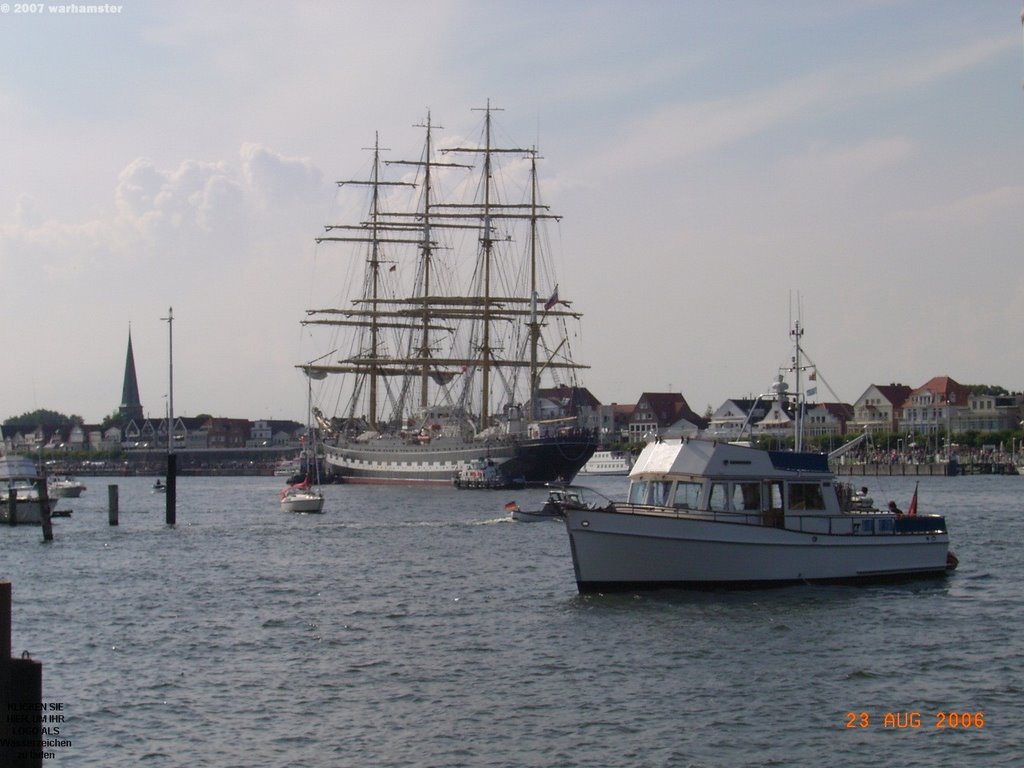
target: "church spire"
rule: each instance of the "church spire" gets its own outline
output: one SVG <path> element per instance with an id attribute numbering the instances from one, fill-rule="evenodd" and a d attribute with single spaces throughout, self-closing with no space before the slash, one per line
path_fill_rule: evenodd
<path id="1" fill-rule="evenodd" d="M 140 399 L 135 366 L 130 327 L 129 325 L 128 342 L 121 402 L 118 412 L 119 417 L 126 421 L 133 420 L 141 422 L 144 415 Z"/>

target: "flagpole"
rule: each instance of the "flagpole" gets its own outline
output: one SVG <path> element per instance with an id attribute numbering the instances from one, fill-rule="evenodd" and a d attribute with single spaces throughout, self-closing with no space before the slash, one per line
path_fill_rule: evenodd
<path id="1" fill-rule="evenodd" d="M 167 457 L 165 522 L 169 525 L 176 525 L 176 456 L 174 452 L 173 437 L 174 433 L 173 388 L 173 308 L 170 307 L 166 318 L 160 318 L 168 323 L 169 343 L 169 382 L 168 405 L 168 438 Z"/>

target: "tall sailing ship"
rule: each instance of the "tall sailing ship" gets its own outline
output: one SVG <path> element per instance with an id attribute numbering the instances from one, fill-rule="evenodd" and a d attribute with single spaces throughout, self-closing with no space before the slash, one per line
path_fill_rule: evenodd
<path id="1" fill-rule="evenodd" d="M 496 145 L 493 108 L 487 104 L 479 142 L 437 147 L 429 114 L 424 125 L 425 145 L 420 159 L 384 161 L 379 141 L 374 142 L 368 179 L 338 182 L 339 187 L 369 192 L 360 221 L 328 225 L 317 243 L 346 248 L 362 262 L 346 305 L 308 310 L 304 325 L 328 327 L 333 334 L 329 354 L 300 367 L 313 379 L 325 379 L 318 400 L 340 405 L 331 418 L 316 408 L 328 470 L 343 481 L 374 483 L 450 483 L 459 472 L 487 460 L 507 478 L 534 483 L 571 479 L 596 450 L 596 437 L 582 427 L 577 414 L 566 413 L 545 391 L 572 392 L 580 366 L 572 358 L 571 341 L 582 317 L 559 294 L 543 226 L 558 218 L 541 202 L 536 149 Z"/>

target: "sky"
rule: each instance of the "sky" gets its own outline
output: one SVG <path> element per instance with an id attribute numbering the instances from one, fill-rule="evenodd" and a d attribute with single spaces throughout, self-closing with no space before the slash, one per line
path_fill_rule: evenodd
<path id="1" fill-rule="evenodd" d="M 13 3 L 0 6 L 0 280 L 0 346 L 4 351 L 0 420 L 43 407 L 96 422 L 118 409 L 129 328 L 144 409 L 160 418 L 168 395 L 168 310 L 173 307 L 174 413 L 305 420 L 305 383 L 295 365 L 316 356 L 303 311 L 333 292 L 325 255 L 313 242 L 330 218 L 338 179 L 357 177 L 377 133 L 394 152 L 417 157 L 427 110 L 448 135 L 474 135 L 487 100 L 500 109 L 501 133 L 542 151 L 545 200 L 563 216 L 557 231 L 560 291 L 585 316 L 575 354 L 590 366 L 581 381 L 602 402 L 632 403 L 645 391 L 680 391 L 695 411 L 764 390 L 791 355 L 789 329 L 797 316 L 805 327 L 803 345 L 830 390 L 822 399 L 853 403 L 871 384 L 921 385 L 934 376 L 1024 390 L 1024 152 L 1024 53 L 1019 1 L 855 0 L 834 1 L 528 0 L 153 2 L 122 0 L 102 13 L 60 13 L 56 2 L 22 14 Z"/>

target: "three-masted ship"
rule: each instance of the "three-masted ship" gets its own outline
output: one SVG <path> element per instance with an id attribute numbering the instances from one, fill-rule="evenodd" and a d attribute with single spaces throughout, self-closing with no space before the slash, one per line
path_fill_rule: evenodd
<path id="1" fill-rule="evenodd" d="M 577 386 L 576 372 L 583 367 L 572 359 L 571 341 L 581 316 L 558 293 L 543 226 L 558 218 L 541 202 L 536 149 L 496 145 L 492 107 L 486 106 L 479 142 L 437 148 L 430 118 L 421 126 L 427 136 L 420 159 L 384 161 L 379 141 L 375 141 L 368 178 L 337 183 L 368 192 L 365 215 L 357 222 L 327 225 L 317 243 L 345 247 L 362 261 L 348 305 L 308 310 L 304 324 L 331 327 L 335 351 L 302 367 L 310 377 L 340 382 L 338 389 L 322 389 L 321 404 L 330 396 L 339 406 L 331 417 L 316 409 L 328 471 L 345 482 L 400 483 L 451 483 L 460 471 L 488 460 L 508 479 L 536 483 L 571 479 L 596 450 L 596 437 L 558 403 Z"/>

